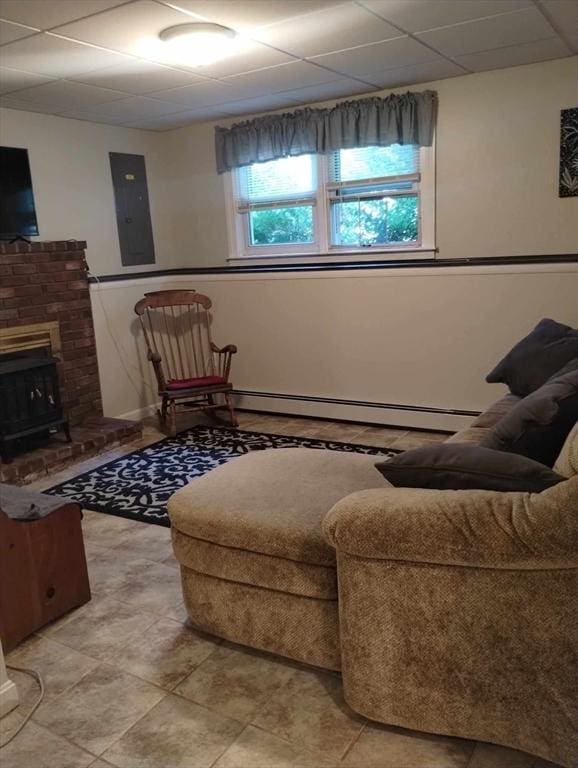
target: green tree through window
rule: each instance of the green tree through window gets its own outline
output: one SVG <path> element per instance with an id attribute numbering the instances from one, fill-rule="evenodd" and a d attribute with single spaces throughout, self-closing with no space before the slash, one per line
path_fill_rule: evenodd
<path id="1" fill-rule="evenodd" d="M 313 206 L 293 206 L 291 207 L 264 209 L 250 212 L 250 236 L 252 244 L 256 245 L 301 243 L 313 242 L 314 227 L 313 222 Z"/>

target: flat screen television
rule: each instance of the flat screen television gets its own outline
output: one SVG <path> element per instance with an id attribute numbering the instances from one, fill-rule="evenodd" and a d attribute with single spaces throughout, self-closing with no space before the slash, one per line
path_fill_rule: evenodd
<path id="1" fill-rule="evenodd" d="M 39 234 L 38 229 L 28 154 L 26 149 L 7 147 L 0 147 L 0 239 L 10 239 L 20 236 L 27 237 Z"/>

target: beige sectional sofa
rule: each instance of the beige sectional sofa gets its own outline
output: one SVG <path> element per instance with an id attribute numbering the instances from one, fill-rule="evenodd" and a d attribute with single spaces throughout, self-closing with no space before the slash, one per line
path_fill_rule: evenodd
<path id="1" fill-rule="evenodd" d="M 440 491 L 394 488 L 374 469 L 375 456 L 305 449 L 279 449 L 247 454 L 188 484 L 169 501 L 174 549 L 181 566 L 184 599 L 193 625 L 230 640 L 342 673 L 346 700 L 356 711 L 378 721 L 420 730 L 494 742 L 525 750 L 566 766 L 575 766 L 578 758 L 574 648 L 578 639 L 574 615 L 578 569 L 578 475 L 540 494 L 475 491 Z M 493 405 L 467 429 L 448 439 L 475 444 L 518 399 L 510 394 Z"/>

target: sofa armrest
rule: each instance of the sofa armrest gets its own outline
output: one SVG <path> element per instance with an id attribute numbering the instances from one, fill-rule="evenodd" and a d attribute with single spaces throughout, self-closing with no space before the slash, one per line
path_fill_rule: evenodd
<path id="1" fill-rule="evenodd" d="M 461 491 L 443 491 L 419 489 L 391 488 L 361 491 L 345 497 L 329 511 L 323 522 L 324 535 L 337 551 L 367 559 L 403 561 L 488 568 L 521 569 L 578 568 L 578 477 L 574 477 L 539 494 L 521 492 L 511 493 L 475 490 Z"/>

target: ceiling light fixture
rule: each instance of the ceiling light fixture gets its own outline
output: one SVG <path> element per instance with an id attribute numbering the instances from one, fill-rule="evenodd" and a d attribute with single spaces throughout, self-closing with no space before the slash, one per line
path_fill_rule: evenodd
<path id="1" fill-rule="evenodd" d="M 194 66 L 203 66 L 224 58 L 232 53 L 234 49 L 234 42 L 237 34 L 233 29 L 214 23 L 199 23 L 181 24 L 164 29 L 159 35 L 160 40 L 174 50 L 184 63 Z"/>

